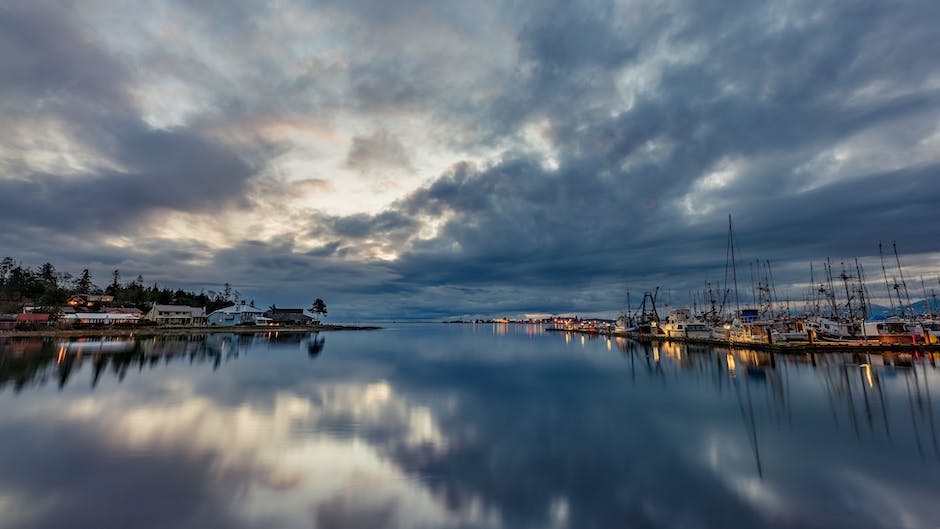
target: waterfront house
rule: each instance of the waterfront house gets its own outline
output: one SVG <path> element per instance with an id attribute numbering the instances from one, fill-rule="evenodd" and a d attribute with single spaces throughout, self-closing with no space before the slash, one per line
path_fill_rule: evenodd
<path id="1" fill-rule="evenodd" d="M 264 315 L 272 320 L 272 323 L 283 325 L 315 325 L 320 323 L 316 316 L 306 309 L 300 308 L 278 308 L 274 307 L 268 311 Z"/>
<path id="2" fill-rule="evenodd" d="M 208 317 L 208 324 L 211 326 L 221 326 L 226 327 L 244 325 L 267 325 L 271 320 L 264 316 L 264 310 L 242 303 L 223 308 L 212 312 Z"/>
<path id="3" fill-rule="evenodd" d="M 45 327 L 49 325 L 50 321 L 50 315 L 43 313 L 18 313 L 16 320 L 17 327 Z"/>
<path id="4" fill-rule="evenodd" d="M 60 317 L 60 321 L 65 323 L 85 325 L 102 325 L 125 324 L 136 324 L 140 319 L 139 314 L 97 312 L 79 312 L 71 314 L 65 314 Z"/>
<path id="5" fill-rule="evenodd" d="M 146 315 L 146 319 L 150 320 L 159 325 L 194 326 L 201 326 L 207 324 L 208 319 L 204 308 L 184 306 L 182 305 L 166 305 L 154 304 L 150 311 Z"/>
<path id="6" fill-rule="evenodd" d="M 92 294 L 75 294 L 70 296 L 67 302 L 71 307 L 84 307 L 89 308 L 106 306 L 114 301 L 114 297 L 110 295 Z"/>

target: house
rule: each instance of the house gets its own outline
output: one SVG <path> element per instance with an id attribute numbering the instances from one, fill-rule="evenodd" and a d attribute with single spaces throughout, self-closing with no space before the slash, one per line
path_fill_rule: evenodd
<path id="1" fill-rule="evenodd" d="M 208 324 L 212 326 L 264 325 L 268 324 L 271 320 L 264 316 L 264 310 L 243 303 L 234 305 L 214 311 L 208 317 Z"/>
<path id="2" fill-rule="evenodd" d="M 50 324 L 50 315 L 43 313 L 20 313 L 16 315 L 16 327 L 27 327 L 31 328 L 46 327 Z"/>
<path id="3" fill-rule="evenodd" d="M 278 308 L 274 307 L 268 311 L 264 315 L 272 320 L 273 324 L 290 325 L 315 325 L 320 323 L 314 314 L 305 309 L 299 308 Z"/>
<path id="4" fill-rule="evenodd" d="M 60 321 L 74 324 L 93 325 L 106 324 L 104 325 L 121 324 L 136 324 L 140 320 L 140 316 L 136 314 L 98 312 L 89 312 L 87 313 L 81 313 L 65 314 L 60 317 Z"/>
<path id="5" fill-rule="evenodd" d="M 89 294 L 76 294 L 71 296 L 70 296 L 67 302 L 71 307 L 84 307 L 88 308 L 108 305 L 114 301 L 114 297 L 109 295 Z"/>
<path id="6" fill-rule="evenodd" d="M 150 320 L 159 325 L 196 326 L 206 325 L 208 320 L 206 313 L 204 308 L 184 306 L 182 305 L 164 305 L 154 304 L 150 311 L 146 315 L 146 319 Z"/>

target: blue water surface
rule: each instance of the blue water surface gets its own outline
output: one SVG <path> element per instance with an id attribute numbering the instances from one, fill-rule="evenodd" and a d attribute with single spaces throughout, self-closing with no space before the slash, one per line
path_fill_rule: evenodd
<path id="1" fill-rule="evenodd" d="M 134 339 L 3 339 L 0 343 L 0 528 L 575 528 L 940 527 L 940 449 L 937 438 L 939 376 L 935 357 L 918 353 L 785 355 L 668 344 L 648 344 L 547 331 L 544 327 L 523 325 L 394 324 L 378 331 L 201 335 Z"/>

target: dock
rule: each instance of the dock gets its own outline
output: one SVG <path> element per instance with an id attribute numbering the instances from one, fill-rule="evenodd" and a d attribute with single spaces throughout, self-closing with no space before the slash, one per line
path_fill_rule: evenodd
<path id="1" fill-rule="evenodd" d="M 756 350 L 785 353 L 828 352 L 838 353 L 851 352 L 940 352 L 940 343 L 908 344 L 887 344 L 866 342 L 829 342 L 823 341 L 787 342 L 771 343 L 755 341 L 730 341 L 719 339 L 695 339 L 655 334 L 650 334 L 600 329 L 596 330 L 558 327 L 548 327 L 545 331 L 561 332 L 630 339 L 641 343 L 662 342 L 670 342 L 709 346 L 723 348 Z"/>

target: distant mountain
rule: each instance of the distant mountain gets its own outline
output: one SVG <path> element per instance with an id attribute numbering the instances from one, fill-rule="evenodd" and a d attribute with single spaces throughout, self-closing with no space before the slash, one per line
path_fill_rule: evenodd
<path id="1" fill-rule="evenodd" d="M 895 311 L 889 307 L 880 305 L 872 304 L 870 314 L 871 318 L 881 318 L 893 315 L 897 312 L 907 314 L 911 314 L 913 309 L 913 314 L 925 314 L 932 310 L 937 313 L 937 307 L 933 307 L 926 299 L 918 300 L 908 305 L 901 306 L 899 310 Z"/>

